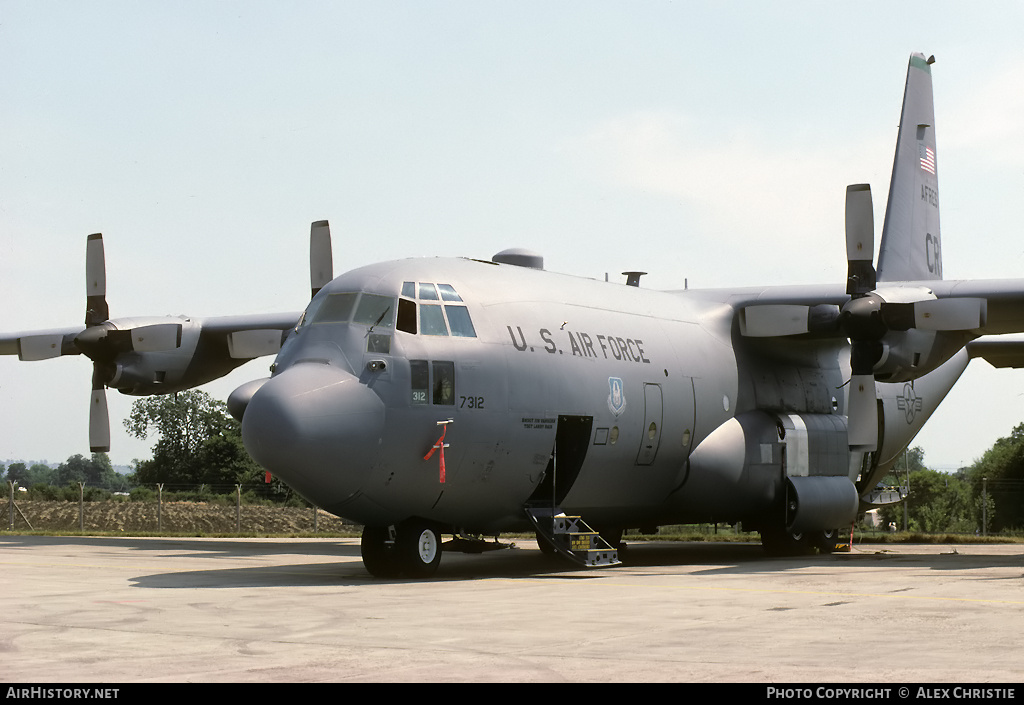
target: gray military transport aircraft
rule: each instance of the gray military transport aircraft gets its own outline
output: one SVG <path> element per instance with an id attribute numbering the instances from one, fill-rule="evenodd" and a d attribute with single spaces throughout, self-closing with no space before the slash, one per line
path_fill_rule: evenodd
<path id="1" fill-rule="evenodd" d="M 696 522 L 737 522 L 760 531 L 765 548 L 773 555 L 832 549 L 860 512 L 902 499 L 900 492 L 875 488 L 975 356 L 999 366 L 1024 366 L 1024 344 L 991 336 L 1024 331 L 1024 280 L 943 281 L 931 73 L 933 58 L 911 55 L 884 226 L 875 269 L 872 201 L 868 185 L 850 185 L 845 196 L 848 281 L 818 286 L 769 286 L 731 290 L 652 291 L 639 286 L 640 273 L 628 273 L 626 285 L 547 272 L 537 254 L 509 249 L 490 259 L 409 259 L 370 265 L 333 278 L 328 223 L 314 222 L 311 231 L 312 300 L 303 312 L 239 317 L 108 318 L 101 236 L 91 235 L 87 245 L 87 312 L 84 326 L 0 336 L 0 352 L 29 360 L 84 353 L 94 364 L 90 437 L 93 451 L 109 446 L 105 387 L 135 395 L 166 394 L 203 384 L 256 357 L 277 353 L 269 377 L 243 385 L 228 398 L 251 457 L 316 506 L 364 525 L 361 556 L 368 571 L 377 577 L 426 577 L 436 570 L 443 549 L 477 551 L 496 546 L 500 532 L 534 530 L 542 548 L 588 566 L 615 564 L 623 529 Z"/>

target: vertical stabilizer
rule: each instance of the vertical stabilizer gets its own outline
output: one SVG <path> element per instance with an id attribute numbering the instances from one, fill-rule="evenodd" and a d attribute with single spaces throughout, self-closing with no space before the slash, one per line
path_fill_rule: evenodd
<path id="1" fill-rule="evenodd" d="M 933 280 L 942 278 L 941 244 L 940 239 L 934 110 L 931 71 L 934 57 L 926 59 L 923 54 L 915 53 L 910 57 L 898 137 L 878 262 L 878 282 Z"/>

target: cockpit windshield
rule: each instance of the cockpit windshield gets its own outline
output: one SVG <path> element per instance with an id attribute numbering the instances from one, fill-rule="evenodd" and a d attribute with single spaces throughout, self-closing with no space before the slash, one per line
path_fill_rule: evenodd
<path id="1" fill-rule="evenodd" d="M 353 319 L 353 323 L 369 325 L 375 328 L 392 328 L 395 316 L 395 297 L 390 297 L 364 293 L 361 297 Z"/>
<path id="2" fill-rule="evenodd" d="M 296 330 L 312 325 L 350 323 L 368 326 L 372 333 L 376 331 L 386 332 L 396 329 L 405 333 L 433 336 L 446 336 L 473 338 L 477 335 L 467 307 L 452 285 L 442 283 L 404 282 L 401 298 L 363 292 L 341 292 L 327 294 L 323 292 L 313 299 L 302 316 Z"/>
<path id="3" fill-rule="evenodd" d="M 366 293 L 343 292 L 330 294 L 323 298 L 314 299 L 305 312 L 299 326 L 351 322 L 377 328 L 390 329 L 394 326 L 396 298 L 392 297 Z"/>

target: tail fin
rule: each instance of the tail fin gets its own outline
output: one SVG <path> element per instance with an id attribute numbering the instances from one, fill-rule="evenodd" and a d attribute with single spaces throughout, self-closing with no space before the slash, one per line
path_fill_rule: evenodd
<path id="1" fill-rule="evenodd" d="M 916 52 L 910 57 L 898 137 L 878 262 L 878 281 L 917 281 L 942 279 L 942 269 L 937 177 L 935 128 L 931 70 L 934 57 L 927 58 Z"/>

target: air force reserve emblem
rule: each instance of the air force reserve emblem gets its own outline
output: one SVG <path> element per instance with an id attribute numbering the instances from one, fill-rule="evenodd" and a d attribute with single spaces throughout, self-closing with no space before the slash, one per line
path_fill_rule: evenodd
<path id="1" fill-rule="evenodd" d="M 621 378 L 613 377 L 609 377 L 609 387 L 610 391 L 608 399 L 608 405 L 611 412 L 617 417 L 622 414 L 626 406 L 626 401 L 624 395 L 624 386 Z"/>

